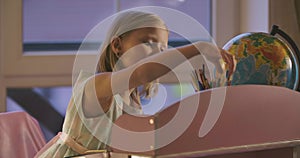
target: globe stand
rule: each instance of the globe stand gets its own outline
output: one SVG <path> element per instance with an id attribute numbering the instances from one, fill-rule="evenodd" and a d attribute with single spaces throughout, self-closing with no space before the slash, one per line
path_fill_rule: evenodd
<path id="1" fill-rule="evenodd" d="M 274 26 L 273 24 L 272 29 L 270 33 L 272 36 L 276 36 L 274 35 L 278 34 L 285 39 L 285 41 L 289 43 L 289 44 L 292 48 L 296 54 L 295 53 L 296 58 L 295 59 L 297 60 L 296 64 L 297 62 L 298 71 L 299 69 L 300 53 L 300 52 L 297 46 L 290 36 L 280 29 L 279 30 L 279 26 L 275 25 Z M 295 89 L 298 91 L 300 91 L 299 80 L 299 73 L 298 76 L 294 76 L 297 78 L 296 81 L 297 82 L 296 85 L 297 88 Z"/>

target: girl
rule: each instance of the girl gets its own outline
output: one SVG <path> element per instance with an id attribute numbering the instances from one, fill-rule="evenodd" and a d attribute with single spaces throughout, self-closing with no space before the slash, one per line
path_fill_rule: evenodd
<path id="1" fill-rule="evenodd" d="M 99 62 L 96 75 L 81 72 L 74 87 L 73 95 L 68 107 L 62 132 L 52 139 L 36 156 L 39 157 L 59 157 L 72 156 L 80 154 L 84 154 L 91 150 L 106 149 L 109 142 L 109 134 L 113 123 L 118 117 L 124 113 L 137 114 L 142 114 L 140 96 L 150 97 L 154 95 L 157 89 L 155 82 L 161 77 L 169 72 L 174 68 L 187 60 L 199 55 L 203 55 L 217 67 L 218 71 L 223 71 L 219 62 L 222 57 L 228 66 L 230 75 L 234 70 L 235 64 L 232 56 L 221 50 L 220 53 L 210 44 L 203 42 L 199 42 L 173 49 L 167 49 L 168 37 L 169 32 L 163 21 L 156 15 L 138 11 L 126 11 L 119 14 L 115 20 L 102 45 L 100 53 L 102 53 Z M 212 51 L 199 51 L 208 49 Z"/>

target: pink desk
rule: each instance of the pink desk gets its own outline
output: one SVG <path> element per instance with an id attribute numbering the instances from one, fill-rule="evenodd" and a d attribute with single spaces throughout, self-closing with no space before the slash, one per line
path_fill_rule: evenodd
<path id="1" fill-rule="evenodd" d="M 141 117 L 126 115 L 122 115 L 115 123 L 123 129 L 139 133 L 141 132 L 148 133 L 146 136 L 135 134 L 120 133 L 116 126 L 112 130 L 111 141 L 114 147 L 112 152 L 130 155 L 142 155 L 152 157 L 196 157 L 219 158 L 254 158 L 252 157 L 261 158 L 269 157 L 276 158 L 296 158 L 300 157 L 300 93 L 286 88 L 270 86 L 250 85 L 244 85 L 240 86 L 225 87 L 204 91 L 186 98 L 181 101 L 167 108 L 153 116 Z M 176 117 L 183 121 L 178 121 L 180 127 L 187 125 L 187 129 L 174 140 L 160 148 L 157 148 L 172 135 L 177 132 L 175 128 L 166 132 L 156 132 L 156 130 L 163 128 Z M 225 100 L 223 100 L 221 111 L 215 122 L 210 119 L 204 120 L 205 116 L 208 111 L 215 113 L 220 110 L 220 106 L 213 106 L 209 105 L 213 100 L 217 100 L 215 95 L 220 96 L 225 93 Z M 198 109 L 190 112 L 194 116 L 187 124 L 185 118 L 190 118 L 188 115 L 177 116 L 180 106 L 185 106 L 191 109 Z M 208 121 L 214 122 L 208 132 L 199 137 L 199 132 L 201 126 L 205 124 L 209 124 Z M 123 150 L 128 149 L 138 149 L 136 150 Z"/>

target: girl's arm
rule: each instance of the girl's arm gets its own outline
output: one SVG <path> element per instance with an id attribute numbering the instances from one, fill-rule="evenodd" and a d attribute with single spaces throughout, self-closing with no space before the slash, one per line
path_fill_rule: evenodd
<path id="1" fill-rule="evenodd" d="M 194 57 L 200 54 L 206 56 L 208 55 L 207 59 L 214 62 L 219 62 L 219 59 L 222 57 L 218 50 L 213 50 L 208 54 L 204 54 L 208 52 L 202 50 L 206 49 L 208 43 L 204 42 L 197 42 L 195 43 L 172 49 L 165 50 L 165 51 L 151 56 L 141 60 L 135 64 L 119 71 L 113 72 L 107 72 L 98 74 L 90 78 L 86 85 L 85 90 L 85 100 L 89 100 L 91 96 L 95 96 L 100 103 L 103 110 L 103 112 L 107 112 L 110 106 L 110 103 L 114 94 L 118 94 L 130 89 L 135 88 L 139 86 L 152 81 L 164 75 L 169 72 L 177 66 L 185 61 Z M 88 107 L 85 107 L 85 110 L 91 112 L 95 112 L 94 108 L 96 108 L 92 106 L 98 106 L 94 104 Z M 223 57 L 226 63 L 232 63 L 233 61 L 228 60 Z M 95 92 L 92 90 L 95 89 Z"/>

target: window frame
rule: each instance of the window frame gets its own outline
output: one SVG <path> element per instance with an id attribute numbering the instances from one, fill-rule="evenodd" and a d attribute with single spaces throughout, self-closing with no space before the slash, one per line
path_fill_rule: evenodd
<path id="1" fill-rule="evenodd" d="M 6 40 L 2 40 L 2 56 L 4 60 L 2 60 L 4 69 L 3 70 L 3 74 L 6 80 L 6 86 L 11 86 L 15 87 L 24 86 L 42 86 L 63 85 L 69 83 L 68 79 L 71 74 L 72 70 L 72 64 L 75 58 L 75 55 L 68 55 L 64 54 L 60 55 L 39 54 L 35 55 L 25 54 L 23 53 L 22 26 L 22 0 L 11 1 L 7 0 L 2 0 L 1 3 L 1 21 L 3 22 L 1 26 L 1 36 Z M 31 82 L 29 81 L 34 80 Z"/>

